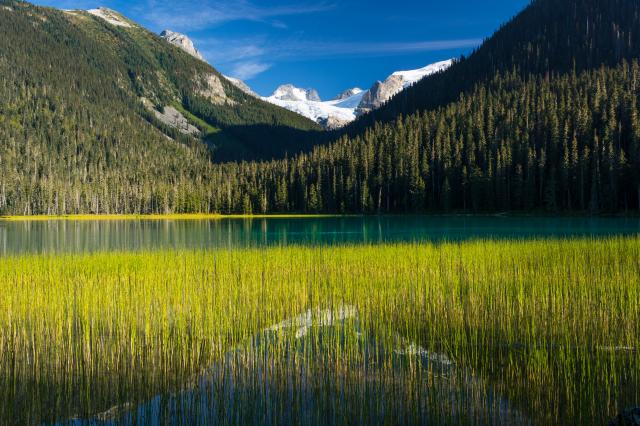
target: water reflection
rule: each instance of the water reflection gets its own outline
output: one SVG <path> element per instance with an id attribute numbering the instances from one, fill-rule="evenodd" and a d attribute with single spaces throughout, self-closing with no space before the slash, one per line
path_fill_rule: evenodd
<path id="1" fill-rule="evenodd" d="M 624 235 L 640 234 L 640 218 L 570 218 L 471 216 L 385 216 L 381 217 L 289 218 L 232 219 L 193 221 L 88 221 L 0 222 L 0 254 L 68 252 L 131 251 L 162 249 L 197 249 L 264 246 L 269 245 L 312 244 L 369 243 L 416 241 L 456 241 L 478 238 L 519 238 Z"/>
<path id="2" fill-rule="evenodd" d="M 387 336 L 373 332 L 362 324 L 354 306 L 341 306 L 336 309 L 314 309 L 269 327 L 231 351 L 181 392 L 160 394 L 140 404 L 125 403 L 86 419 L 73 419 L 55 426 L 131 426 L 141 424 L 160 425 L 203 424 L 246 424 L 261 425 L 284 424 L 331 425 L 352 424 L 457 424 L 473 419 L 474 423 L 528 425 L 533 423 L 487 382 L 459 367 L 444 353 L 432 352 L 396 334 Z"/>

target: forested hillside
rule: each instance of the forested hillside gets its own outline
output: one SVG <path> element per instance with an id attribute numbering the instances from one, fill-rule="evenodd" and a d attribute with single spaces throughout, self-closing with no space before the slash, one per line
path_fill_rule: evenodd
<path id="1" fill-rule="evenodd" d="M 209 65 L 196 59 L 113 11 L 107 11 L 120 23 L 116 25 L 84 11 L 64 11 L 48 8 L 37 7 L 25 2 L 9 0 L 0 0 L 0 55 L 7 70 L 3 75 L 6 84 L 16 86 L 27 84 L 47 87 L 47 96 L 56 98 L 60 105 L 70 105 L 68 97 L 77 97 L 73 101 L 88 104 L 100 99 L 113 110 L 112 114 L 93 117 L 95 121 L 107 122 L 116 116 L 139 115 L 173 138 L 177 129 L 167 129 L 157 119 L 150 106 L 162 113 L 164 107 L 176 107 L 200 133 L 191 132 L 191 137 L 209 144 L 213 149 L 213 160 L 282 157 L 286 152 L 293 154 L 309 146 L 299 147 L 300 134 L 319 130 L 317 124 L 298 115 L 247 95 L 224 78 Z M 14 99 L 13 103 L 23 102 L 25 108 L 36 108 L 27 101 Z M 143 99 L 148 107 L 143 107 Z"/>
<path id="2" fill-rule="evenodd" d="M 636 0 L 534 0 L 528 7 L 503 26 L 468 57 L 460 59 L 446 71 L 427 78 L 399 94 L 385 106 L 362 117 L 345 130 L 350 135 L 358 134 L 375 123 L 393 121 L 399 115 L 434 109 L 457 100 L 460 94 L 470 92 L 479 83 L 490 81 L 495 75 L 515 72 L 524 78 L 533 75 L 562 74 L 607 66 L 616 66 L 624 59 L 630 61 L 640 56 L 640 2 Z"/>

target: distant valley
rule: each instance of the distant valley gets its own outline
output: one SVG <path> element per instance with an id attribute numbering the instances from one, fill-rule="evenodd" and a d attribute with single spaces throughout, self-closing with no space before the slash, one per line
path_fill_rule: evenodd
<path id="1" fill-rule="evenodd" d="M 342 127 L 354 121 L 358 117 L 382 106 L 394 96 L 426 77 L 447 70 L 454 61 L 450 59 L 431 64 L 419 69 L 395 72 L 384 80 L 375 82 L 370 89 L 350 88 L 337 95 L 334 99 L 323 101 L 315 89 L 303 89 L 290 84 L 280 85 L 269 97 L 261 97 L 257 94 L 244 82 L 232 77 L 224 76 L 231 82 L 246 93 L 258 97 L 263 100 L 297 113 L 316 122 L 325 128 L 330 130 Z M 166 30 L 161 33 L 161 37 L 200 60 L 205 60 L 189 38 L 185 35 L 174 32 L 170 30 Z"/>

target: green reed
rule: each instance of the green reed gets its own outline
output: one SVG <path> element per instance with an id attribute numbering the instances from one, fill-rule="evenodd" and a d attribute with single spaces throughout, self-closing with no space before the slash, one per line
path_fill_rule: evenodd
<path id="1" fill-rule="evenodd" d="M 625 407 L 640 403 L 640 238 L 613 238 L 592 240 L 481 241 L 452 244 L 406 244 L 371 246 L 313 247 L 73 255 L 25 256 L 0 259 L 0 417 L 30 424 L 93 416 L 119 404 L 140 404 L 159 393 L 175 392 L 194 387 L 208 387 L 213 399 L 221 394 L 222 375 L 204 386 L 197 381 L 216 363 L 223 363 L 244 385 L 241 401 L 246 413 L 275 410 L 274 421 L 296 420 L 296 411 L 278 410 L 259 398 L 266 383 L 257 383 L 251 372 L 257 365 L 266 366 L 277 390 L 291 386 L 322 401 L 339 392 L 362 405 L 323 408 L 346 417 L 333 418 L 336 423 L 354 418 L 367 418 L 372 394 L 394 391 L 393 399 L 379 404 L 403 403 L 395 418 L 417 423 L 410 413 L 429 412 L 437 423 L 494 419 L 486 394 L 501 394 L 533 423 L 601 423 Z M 297 340 L 295 327 L 268 345 L 247 344 L 265 329 L 307 311 L 336 310 L 347 305 L 357 311 L 357 331 L 326 334 L 311 332 Z M 456 364 L 453 372 L 444 374 L 448 388 L 438 382 L 441 372 L 421 369 L 410 356 L 400 366 L 390 350 L 399 340 L 414 342 L 434 354 L 444 354 Z M 242 422 L 219 409 L 217 420 Z M 248 346 L 265 353 L 261 357 L 237 350 Z M 452 397 L 451 384 L 464 391 Z"/>

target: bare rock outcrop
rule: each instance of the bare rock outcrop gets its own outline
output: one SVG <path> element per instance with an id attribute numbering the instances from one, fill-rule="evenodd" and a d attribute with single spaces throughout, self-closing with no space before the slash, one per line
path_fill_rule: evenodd
<path id="1" fill-rule="evenodd" d="M 188 37 L 186 35 L 169 30 L 164 30 L 160 35 L 161 38 L 174 45 L 178 47 L 187 53 L 196 58 L 200 60 L 205 61 L 203 56 L 195 46 L 192 40 Z"/>
<path id="2" fill-rule="evenodd" d="M 378 81 L 373 85 L 369 91 L 365 93 L 359 106 L 358 105 L 357 114 L 362 114 L 380 107 L 398 93 L 403 90 L 404 82 L 403 77 L 392 75 L 383 82 Z"/>
<path id="3" fill-rule="evenodd" d="M 206 74 L 196 78 L 196 93 L 199 95 L 204 97 L 217 105 L 233 105 L 236 103 L 227 96 L 224 86 L 221 80 L 217 75 L 212 73 L 213 74 Z"/>
<path id="4" fill-rule="evenodd" d="M 200 136 L 200 130 L 189 122 L 187 118 L 182 113 L 172 106 L 165 106 L 162 111 L 158 111 L 148 99 L 143 98 L 142 101 L 147 110 L 151 111 L 159 121 L 168 126 L 176 129 L 183 134 L 193 136 Z"/>

